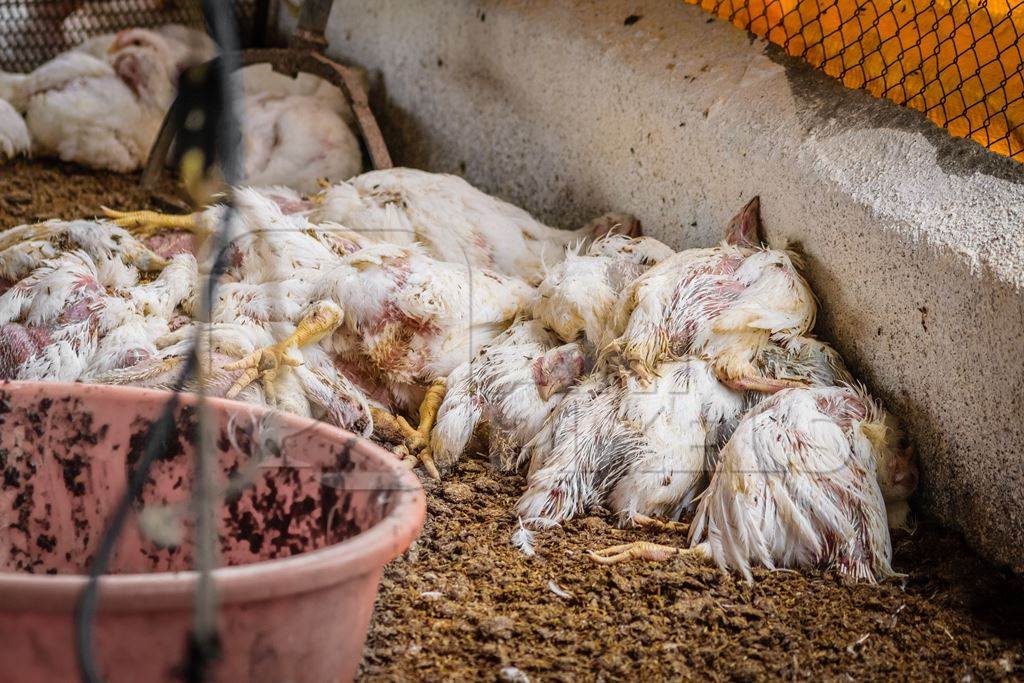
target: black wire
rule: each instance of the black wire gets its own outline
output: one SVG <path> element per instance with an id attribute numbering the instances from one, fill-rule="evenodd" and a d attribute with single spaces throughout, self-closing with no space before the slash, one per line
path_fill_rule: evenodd
<path id="1" fill-rule="evenodd" d="M 151 467 L 166 451 L 179 402 L 179 394 L 196 374 L 198 363 L 197 345 L 193 343 L 181 372 L 172 389 L 173 393 L 158 420 L 151 424 L 146 436 L 146 445 L 126 488 L 109 519 L 90 567 L 88 582 L 77 603 L 75 613 L 75 644 L 81 678 L 88 683 L 103 683 L 95 658 L 94 626 L 99 600 L 99 577 L 107 572 L 119 538 L 136 497 L 140 494 L 149 478 Z M 237 30 L 230 4 L 219 0 L 203 0 L 203 11 L 214 38 L 221 48 L 221 57 L 215 66 L 222 114 L 218 119 L 219 134 L 215 140 L 215 154 L 220 162 L 222 175 L 229 186 L 235 186 L 240 175 L 241 163 L 238 113 L 231 75 L 239 63 Z M 230 227 L 236 209 L 228 196 L 220 225 L 214 234 L 213 260 L 205 291 L 202 319 L 209 322 L 209 306 L 221 275 L 226 271 L 230 242 Z M 202 680 L 218 650 L 217 642 L 190 642 L 187 662 L 184 668 L 193 680 Z"/>

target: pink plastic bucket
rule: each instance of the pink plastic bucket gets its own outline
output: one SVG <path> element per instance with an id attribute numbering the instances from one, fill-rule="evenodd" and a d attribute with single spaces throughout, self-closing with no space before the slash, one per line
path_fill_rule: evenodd
<path id="1" fill-rule="evenodd" d="M 210 404 L 217 419 L 216 448 L 223 473 L 251 472 L 252 485 L 220 508 L 221 568 L 215 571 L 223 656 L 216 668 L 218 681 L 345 681 L 355 676 L 383 566 L 407 548 L 421 528 L 426 500 L 417 479 L 390 454 L 366 440 L 319 422 L 216 399 Z M 8 382 L 0 384 L 0 658 L 0 681 L 43 682 L 76 680 L 77 667 L 73 645 L 73 609 L 87 581 L 83 575 L 111 510 L 144 446 L 146 427 L 159 416 L 168 393 L 122 387 Z M 102 578 L 95 636 L 99 666 L 108 681 L 176 681 L 190 625 L 195 574 L 191 572 L 190 521 L 177 525 L 184 538 L 179 547 L 161 547 L 152 542 L 133 517 L 126 526 L 108 576 Z M 167 457 L 155 464 L 136 510 L 149 505 L 180 518 L 191 484 L 195 398 L 183 395 Z M 258 467 L 246 466 L 257 451 L 265 453 Z"/>

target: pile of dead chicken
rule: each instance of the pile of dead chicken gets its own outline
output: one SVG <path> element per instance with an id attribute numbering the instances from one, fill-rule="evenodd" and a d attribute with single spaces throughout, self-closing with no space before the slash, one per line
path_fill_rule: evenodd
<path id="1" fill-rule="evenodd" d="M 204 268 L 196 257 L 226 211 L 222 205 L 188 217 L 135 212 L 100 221 L 54 221 L 15 228 L 0 235 L 0 276 L 8 282 L 0 300 L 0 377 L 171 387 L 199 328 L 203 328 L 202 379 L 211 392 L 318 418 L 373 436 L 434 476 L 452 467 L 467 449 L 485 448 L 498 468 L 529 467 L 514 543 L 532 553 L 537 531 L 604 505 L 623 523 L 686 528 L 675 520 L 693 513 L 686 549 L 638 542 L 591 554 L 599 563 L 693 553 L 749 576 L 751 567 L 832 566 L 847 577 L 872 581 L 892 576 L 889 528 L 904 524 L 917 470 L 896 423 L 850 374 L 836 351 L 810 335 L 818 305 L 791 252 L 762 245 L 756 199 L 736 215 L 719 247 L 675 251 L 654 239 L 639 236 L 635 219 L 608 213 L 576 231 L 555 230 L 455 177 L 398 168 L 365 174 L 307 197 L 279 188 L 237 190 L 234 235 L 208 326 L 196 321 Z M 405 420 L 418 412 L 417 428 Z"/>

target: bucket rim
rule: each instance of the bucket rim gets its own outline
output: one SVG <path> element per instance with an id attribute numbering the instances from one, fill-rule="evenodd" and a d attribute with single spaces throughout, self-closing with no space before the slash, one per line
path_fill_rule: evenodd
<path id="1" fill-rule="evenodd" d="M 214 569 L 213 574 L 219 603 L 225 605 L 273 599 L 310 592 L 381 571 L 385 565 L 406 550 L 422 529 L 426 506 L 425 495 L 418 477 L 396 457 L 370 440 L 324 422 L 278 411 L 275 416 L 288 425 L 340 443 L 351 441 L 353 450 L 369 460 L 386 478 L 393 479 L 395 494 L 387 514 L 370 528 L 339 543 L 294 556 Z M 100 612 L 142 612 L 157 609 L 191 609 L 198 572 L 186 571 L 105 575 L 99 579 Z M 0 611 L 71 611 L 88 582 L 87 574 L 38 575 L 0 571 Z M 0 382 L 0 390 L 49 397 L 131 401 L 135 403 L 165 403 L 173 392 L 139 387 L 9 380 Z M 268 408 L 220 398 L 208 398 L 213 410 L 258 415 L 270 412 Z M 199 397 L 185 392 L 180 394 L 181 406 L 195 405 Z"/>

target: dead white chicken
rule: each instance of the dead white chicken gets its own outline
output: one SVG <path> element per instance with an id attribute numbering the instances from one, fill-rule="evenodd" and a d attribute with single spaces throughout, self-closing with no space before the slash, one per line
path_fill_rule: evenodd
<path id="1" fill-rule="evenodd" d="M 478 355 L 452 372 L 430 443 L 435 460 L 442 469 L 452 465 L 465 449 L 479 420 L 488 426 L 491 459 L 506 467 L 518 460 L 518 449 L 534 437 L 559 400 L 562 391 L 575 382 L 593 362 L 594 349 L 600 347 L 600 336 L 618 292 L 648 267 L 674 252 L 653 238 L 609 234 L 592 243 L 585 254 L 578 253 L 583 247 L 568 247 L 565 259 L 550 269 L 536 291 L 531 308 L 534 320 L 520 320 Z"/>
<path id="2" fill-rule="evenodd" d="M 522 281 L 489 271 L 435 260 L 416 248 L 386 244 L 370 246 L 342 258 L 320 281 L 320 297 L 344 307 L 344 321 L 324 344 L 348 376 L 361 379 L 384 394 L 383 404 L 411 415 L 419 402 L 419 427 L 412 433 L 399 423 L 398 428 L 413 450 L 426 447 L 420 457 L 430 472 L 436 475 L 429 449 L 429 435 L 444 393 L 444 377 L 496 339 L 529 304 L 532 289 Z"/>
<path id="3" fill-rule="evenodd" d="M 594 240 L 612 230 L 635 237 L 641 228 L 635 218 L 624 214 L 605 214 L 576 231 L 557 230 L 540 223 L 523 210 L 480 191 L 460 177 L 405 168 L 394 168 L 366 173 L 326 189 L 318 198 L 320 205 L 309 217 L 313 223 L 334 222 L 377 240 L 404 245 L 419 243 L 433 258 L 476 268 L 484 268 L 514 276 L 535 285 L 543 278 L 545 264 L 554 264 L 563 258 L 566 245 Z"/>
<path id="4" fill-rule="evenodd" d="M 244 369 L 239 367 L 239 360 L 275 343 L 275 338 L 266 327 L 252 322 L 215 322 L 207 327 L 191 322 L 155 340 L 156 352 L 137 363 L 100 374 L 89 380 L 97 383 L 139 386 L 167 390 L 175 386 L 196 338 L 196 330 L 201 329 L 199 361 L 202 386 L 208 395 L 232 398 L 320 420 L 367 435 L 373 431 L 371 407 L 363 392 L 339 371 L 331 357 L 315 344 L 300 349 L 289 348 L 289 357 L 281 363 L 289 368 L 289 372 L 276 372 L 269 383 L 238 383 Z M 200 379 L 192 378 L 184 388 L 194 391 L 199 387 Z M 331 316 L 334 312 L 325 309 L 319 313 Z"/>
<path id="5" fill-rule="evenodd" d="M 838 352 L 826 343 L 807 335 L 782 335 L 772 337 L 758 348 L 751 362 L 759 380 L 767 383 L 769 391 L 757 390 L 747 391 L 748 405 L 752 407 L 767 397 L 779 382 L 810 386 L 853 386 L 855 381 Z M 727 382 L 739 390 L 747 388 L 748 382 Z"/>
<path id="6" fill-rule="evenodd" d="M 273 71 L 268 64 L 249 66 L 242 70 L 245 96 L 243 102 L 243 152 L 245 183 L 256 186 L 286 185 L 300 192 L 311 193 L 318 190 L 323 179 L 342 181 L 363 172 L 363 160 L 359 142 L 351 128 L 353 117 L 350 108 L 340 92 L 329 83 L 307 73 L 293 79 Z"/>
<path id="7" fill-rule="evenodd" d="M 124 229 L 92 221 L 82 220 L 65 221 L 55 219 L 40 223 L 23 225 L 8 229 L 0 233 L 0 282 L 8 286 L 20 280 L 47 260 L 56 258 L 66 252 L 77 249 L 86 253 L 100 271 L 111 271 L 130 266 L 141 272 L 159 272 L 169 263 Z M 117 278 L 112 272 L 110 278 Z"/>
<path id="8" fill-rule="evenodd" d="M 669 526 L 683 512 L 691 508 L 717 461 L 718 451 L 730 434 L 744 406 L 743 395 L 720 384 L 706 361 L 693 357 L 663 363 L 658 374 L 648 385 L 631 376 L 624 380 L 598 373 L 571 389 L 534 440 L 522 452 L 531 459 L 526 491 L 517 506 L 525 526 L 515 539 L 524 547 L 529 528 L 551 526 L 601 504 L 617 514 L 621 523 Z"/>
<path id="9" fill-rule="evenodd" d="M 624 385 L 617 418 L 640 434 L 641 450 L 626 453 L 626 470 L 611 490 L 606 506 L 618 515 L 622 523 L 651 518 L 675 520 L 691 509 L 717 463 L 719 452 L 731 434 L 744 408 L 743 396 L 719 383 L 707 361 L 692 357 L 664 364 L 661 376 L 646 386 L 632 377 Z"/>
<path id="10" fill-rule="evenodd" d="M 641 541 L 592 553 L 593 560 L 607 564 L 635 558 L 658 560 L 682 554 L 711 559 L 720 566 L 741 572 L 748 581 L 752 580 L 751 567 L 831 567 L 852 580 L 878 581 L 893 575 L 887 508 L 900 518 L 906 509 L 906 500 L 917 485 L 917 473 L 911 451 L 904 447 L 896 422 L 860 389 L 848 387 L 820 387 L 783 390 L 768 398 L 744 416 L 723 451 L 708 490 L 702 495 L 690 533 L 690 549 L 681 549 Z"/>
<path id="11" fill-rule="evenodd" d="M 531 290 L 525 283 L 494 273 L 436 261 L 415 248 L 372 244 L 364 237 L 338 229 L 310 226 L 302 216 L 281 213 L 280 205 L 255 192 L 239 192 L 240 217 L 236 251 L 229 256 L 230 267 L 214 307 L 214 322 L 238 323 L 267 331 L 280 342 L 261 345 L 241 360 L 222 366 L 225 371 L 241 373 L 225 395 L 236 396 L 258 378 L 273 399 L 278 385 L 302 366 L 301 348 L 319 344 L 340 374 L 364 391 L 375 408 L 374 418 L 386 437 L 399 442 L 407 439 L 414 450 L 424 447 L 450 371 L 500 334 L 527 304 Z M 138 232 L 171 227 L 203 231 L 220 209 L 216 208 L 190 216 L 164 216 L 146 211 L 118 215 L 117 221 Z M 411 414 L 422 399 L 419 430 L 388 411 L 394 409 Z"/>
<path id="12" fill-rule="evenodd" d="M 734 218 L 720 247 L 684 251 L 664 260 L 640 276 L 620 301 L 614 325 L 619 336 L 609 349 L 629 371 L 646 381 L 652 378 L 661 362 L 686 354 L 697 354 L 710 359 L 718 376 L 736 388 L 766 391 L 800 385 L 786 380 L 760 377 L 752 362 L 759 349 L 771 339 L 780 340 L 805 334 L 812 328 L 817 310 L 813 294 L 798 270 L 799 262 L 791 252 L 759 246 L 759 204 L 756 197 Z"/>
<path id="13" fill-rule="evenodd" d="M 578 341 L 565 344 L 538 320 L 519 320 L 482 350 L 477 356 L 454 369 L 446 380 L 447 389 L 431 434 L 430 447 L 436 466 L 442 471 L 453 466 L 469 444 L 478 423 L 487 425 L 490 458 L 506 469 L 518 458 L 518 449 L 538 432 L 544 421 L 558 402 L 562 391 L 573 384 L 584 372 L 587 362 L 586 352 Z"/>
<path id="14" fill-rule="evenodd" d="M 155 339 L 168 332 L 171 313 L 192 295 L 196 268 L 194 259 L 188 254 L 173 258 L 156 279 L 146 284 L 139 284 L 137 270 L 116 258 L 96 261 L 83 250 L 72 249 L 42 263 L 0 296 L 0 376 L 7 379 L 72 381 L 89 379 L 108 370 L 133 365 L 155 352 Z"/>
<path id="15" fill-rule="evenodd" d="M 668 258 L 674 253 L 672 249 L 655 239 L 648 237 L 631 238 L 625 235 L 613 234 L 598 239 L 587 247 L 567 247 L 564 259 L 549 268 L 537 289 L 535 301 L 532 308 L 534 317 L 558 334 L 563 341 L 585 340 L 593 351 L 600 351 L 610 340 L 608 333 L 617 298 L 648 268 Z"/>
<path id="16" fill-rule="evenodd" d="M 614 483 L 621 477 L 625 467 L 626 453 L 639 451 L 641 447 L 640 435 L 617 420 L 621 387 L 616 379 L 603 372 L 596 371 L 580 380 L 568 390 L 546 419 L 538 433 L 521 448 L 515 467 L 529 461 L 527 489 L 516 505 L 521 525 L 511 541 L 527 554 L 533 554 L 533 531 L 557 525 L 602 504 Z"/>
<path id="17" fill-rule="evenodd" d="M 188 57 L 188 49 L 175 39 L 150 30 L 128 29 L 110 39 L 106 54 L 99 56 L 92 54 L 107 38 L 93 40 L 83 49 L 69 51 L 57 56 L 8 88 L 15 108 L 23 111 L 35 154 L 56 157 L 88 166 L 125 172 L 137 169 L 144 161 L 175 93 L 177 76 Z"/>
<path id="18" fill-rule="evenodd" d="M 295 268 L 319 268 L 336 256 L 344 256 L 377 241 L 333 223 L 311 224 L 305 215 L 313 205 L 295 190 L 284 186 L 242 187 L 234 189 L 235 220 L 232 224 L 228 260 L 234 268 L 244 270 L 250 277 L 265 280 L 272 274 L 276 277 L 293 277 L 299 275 Z M 105 214 L 112 224 L 123 228 L 161 254 L 167 255 L 183 251 L 199 252 L 215 231 L 221 228 L 226 208 L 224 204 L 216 203 L 192 214 L 176 215 L 147 210 L 123 211 L 104 208 Z M 261 253 L 246 265 L 245 260 L 254 247 Z"/>
<path id="19" fill-rule="evenodd" d="M 11 230 L 0 239 L 0 269 L 17 281 L 0 298 L 0 337 L 5 342 L 0 353 L 0 371 L 5 378 L 79 380 L 101 383 L 170 388 L 177 380 L 194 338 L 200 270 L 192 253 L 181 253 L 164 260 L 125 229 L 109 223 L 52 221 Z M 295 338 L 300 319 L 302 341 L 316 341 L 315 328 L 325 335 L 340 318 L 340 310 L 330 302 L 308 303 L 312 290 L 325 267 L 357 247 L 343 236 L 349 233 L 316 231 L 300 216 L 283 214 L 273 200 L 242 192 L 239 201 L 238 230 L 212 310 L 213 322 L 200 338 L 211 348 L 201 350 L 203 384 L 210 394 L 234 397 L 324 419 L 347 428 L 371 430 L 372 418 L 366 397 L 339 370 L 331 356 L 315 345 L 300 351 L 287 340 Z M 262 364 L 256 371 L 241 360 L 267 346 L 281 347 L 281 355 L 263 354 L 281 362 L 274 369 Z M 140 266 L 160 274 L 150 282 L 140 283 Z M 264 377 L 266 390 L 249 384 L 258 374 Z"/>

